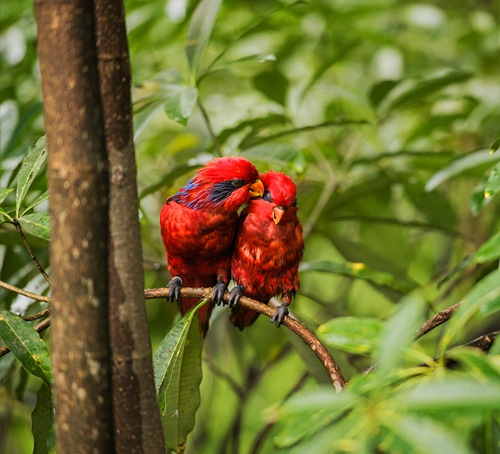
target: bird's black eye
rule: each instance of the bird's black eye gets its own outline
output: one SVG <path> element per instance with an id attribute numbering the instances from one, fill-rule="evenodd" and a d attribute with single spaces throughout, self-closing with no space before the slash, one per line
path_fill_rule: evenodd
<path id="1" fill-rule="evenodd" d="M 273 199 L 270 192 L 269 192 L 266 188 L 264 194 L 261 198 L 269 202 L 273 202 Z"/>
<path id="2" fill-rule="evenodd" d="M 296 197 L 293 203 L 293 207 L 297 208 L 298 206 L 298 202 Z"/>
<path id="3" fill-rule="evenodd" d="M 239 188 L 243 187 L 245 184 L 245 180 L 241 179 L 234 179 L 230 181 L 232 182 L 231 183 L 232 187 L 236 189 Z"/>

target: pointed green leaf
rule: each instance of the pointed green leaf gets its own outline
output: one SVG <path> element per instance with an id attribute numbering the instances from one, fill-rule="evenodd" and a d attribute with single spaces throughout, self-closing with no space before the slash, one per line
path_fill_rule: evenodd
<path id="1" fill-rule="evenodd" d="M 193 82 L 200 65 L 200 60 L 209 39 L 217 16 L 222 2 L 222 0 L 201 0 L 198 4 L 191 18 L 188 29 L 185 47 L 185 51 L 187 58 Z"/>
<path id="2" fill-rule="evenodd" d="M 480 311 L 485 315 L 500 309 L 500 285 L 497 284 L 500 282 L 500 269 L 497 269 L 478 282 L 469 292 L 464 298 L 464 302 L 455 313 L 448 323 L 447 329 L 441 339 L 438 352 L 439 356 L 443 354 L 454 339 L 455 340 L 458 334 L 462 333 L 464 328 L 471 318 Z"/>
<path id="3" fill-rule="evenodd" d="M 461 71 L 449 71 L 442 75 L 417 82 L 416 84 L 396 95 L 387 105 L 386 110 L 390 111 L 398 108 L 402 108 L 421 103 L 423 99 L 450 85 L 463 82 L 471 78 L 473 74 L 471 72 Z"/>
<path id="4" fill-rule="evenodd" d="M 284 106 L 286 102 L 286 97 L 289 84 L 288 79 L 279 72 L 275 70 L 273 71 L 267 71 L 258 75 L 252 80 L 255 87 L 269 99 L 279 104 Z"/>
<path id="5" fill-rule="evenodd" d="M 13 219 L 0 205 L 0 216 L 1 216 L 0 220 L 0 224 L 6 222 L 12 222 L 13 220 Z"/>
<path id="6" fill-rule="evenodd" d="M 500 257 L 500 232 L 498 232 L 484 243 L 473 256 L 473 263 L 484 263 L 499 259 Z"/>
<path id="7" fill-rule="evenodd" d="M 0 310 L 0 335 L 3 341 L 28 372 L 40 378 L 49 386 L 52 380 L 50 359 L 48 350 L 46 344 L 40 337 L 39 333 L 32 328 L 29 324 L 20 317 L 7 310 Z"/>
<path id="8" fill-rule="evenodd" d="M 493 380 L 500 383 L 500 367 L 483 352 L 475 348 L 462 347 L 453 350 L 447 354 L 447 357 L 453 359 L 459 363 L 469 372 L 471 376 L 475 378 L 479 381 L 483 380 Z"/>
<path id="9" fill-rule="evenodd" d="M 383 327 L 383 323 L 378 319 L 366 317 L 339 317 L 329 321 L 322 325 L 317 329 L 317 336 L 328 346 L 343 350 L 347 352 L 362 355 L 370 354 L 376 349 L 379 343 L 379 337 Z"/>
<path id="10" fill-rule="evenodd" d="M 12 188 L 0 188 L 0 205 L 14 189 Z"/>
<path id="11" fill-rule="evenodd" d="M 372 86 L 369 94 L 369 98 L 372 105 L 377 108 L 380 104 L 392 90 L 396 86 L 401 82 L 397 80 L 384 80 L 379 82 Z"/>
<path id="12" fill-rule="evenodd" d="M 187 436 L 194 427 L 195 415 L 200 403 L 200 393 L 199 388 L 202 377 L 202 368 L 201 361 L 202 343 L 198 320 L 198 309 L 208 302 L 205 300 L 185 315 L 169 332 L 159 346 L 153 357 L 155 383 L 164 431 L 166 447 L 177 452 L 185 444 Z"/>
<path id="13" fill-rule="evenodd" d="M 192 113 L 198 98 L 198 92 L 195 87 L 182 85 L 172 86 L 172 92 L 164 104 L 164 108 L 169 118 L 185 126 Z"/>
<path id="14" fill-rule="evenodd" d="M 23 211 L 22 216 L 37 205 L 46 200 L 49 198 L 49 193 L 50 192 L 46 191 L 43 193 L 30 203 Z"/>
<path id="15" fill-rule="evenodd" d="M 7 150 L 8 152 L 8 147 L 11 142 L 11 139 L 14 134 L 18 120 L 19 116 L 19 111 L 17 105 L 14 101 L 10 100 L 6 100 L 0 104 L 0 154 L 2 157 Z"/>
<path id="16" fill-rule="evenodd" d="M 315 271 L 324 272 L 341 275 L 355 279 L 365 280 L 371 283 L 403 292 L 407 292 L 413 288 L 409 283 L 403 282 L 396 279 L 393 274 L 375 271 L 370 269 L 363 263 L 339 263 L 327 261 L 313 261 L 311 262 L 303 262 L 299 269 L 302 272 L 308 272 Z"/>
<path id="17" fill-rule="evenodd" d="M 393 434 L 402 439 L 407 445 L 406 451 L 415 454 L 441 453 L 468 454 L 469 450 L 463 445 L 463 440 L 457 436 L 458 434 L 446 429 L 436 422 L 428 418 L 400 414 L 395 418 L 387 418 L 383 421 L 383 425 Z"/>
<path id="18" fill-rule="evenodd" d="M 494 196 L 499 193 L 500 189 L 500 161 L 491 170 L 488 179 L 485 185 L 484 192 L 484 198 L 488 199 Z"/>
<path id="19" fill-rule="evenodd" d="M 409 295 L 405 300 L 402 306 L 385 326 L 384 332 L 381 336 L 379 348 L 377 354 L 378 362 L 375 370 L 379 377 L 386 377 L 398 367 L 400 367 L 407 348 L 413 343 L 415 331 L 423 320 L 423 316 L 425 305 L 423 299 L 413 295 Z"/>
<path id="20" fill-rule="evenodd" d="M 492 154 L 496 152 L 500 146 L 500 137 L 493 142 L 489 149 L 489 154 Z"/>
<path id="21" fill-rule="evenodd" d="M 37 393 L 37 398 L 36 405 L 32 413 L 32 431 L 34 442 L 33 454 L 47 454 L 52 451 L 55 445 L 54 422 L 54 413 L 51 389 L 45 384 L 43 382 Z"/>
<path id="22" fill-rule="evenodd" d="M 20 207 L 25 197 L 28 190 L 39 171 L 46 157 L 46 139 L 43 135 L 30 149 L 22 162 L 18 175 L 16 193 L 16 217 L 19 217 Z"/>
<path id="23" fill-rule="evenodd" d="M 296 395 L 286 402 L 283 408 L 280 412 L 280 422 L 278 428 L 278 432 L 273 441 L 278 447 L 283 448 L 290 447 L 305 438 L 316 433 L 333 421 L 346 410 L 353 407 L 357 401 L 356 396 L 345 390 L 341 393 L 337 393 L 330 387 L 322 389 L 318 389 L 311 391 L 306 391 Z"/>
<path id="24" fill-rule="evenodd" d="M 447 166 L 436 173 L 429 179 L 425 186 L 425 191 L 431 191 L 446 181 L 469 170 L 497 161 L 499 157 L 488 154 L 487 150 L 483 149 L 466 155 L 453 161 Z"/>
<path id="25" fill-rule="evenodd" d="M 407 409 L 415 411 L 442 411 L 446 412 L 457 411 L 471 411 L 498 410 L 500 407 L 500 382 L 479 382 L 473 379 L 459 378 L 453 378 L 449 376 L 445 379 L 433 380 L 425 382 L 420 386 L 415 386 L 410 389 L 400 393 L 397 397 L 398 406 L 403 410 Z"/>
<path id="26" fill-rule="evenodd" d="M 18 219 L 19 222 L 24 231 L 32 235 L 49 240 L 50 240 L 50 218 L 48 213 L 32 213 L 24 216 Z"/>

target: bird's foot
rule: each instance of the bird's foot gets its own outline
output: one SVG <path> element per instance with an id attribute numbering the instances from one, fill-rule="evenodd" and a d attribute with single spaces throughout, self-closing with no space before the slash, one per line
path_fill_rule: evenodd
<path id="1" fill-rule="evenodd" d="M 239 302 L 240 298 L 244 295 L 244 287 L 241 285 L 237 285 L 231 290 L 230 294 L 230 298 L 228 304 L 230 308 L 232 308 L 236 306 Z"/>
<path id="2" fill-rule="evenodd" d="M 281 305 L 277 307 L 273 316 L 270 320 L 271 323 L 275 323 L 278 328 L 280 327 L 283 322 L 285 316 L 289 314 L 288 308 L 286 307 L 290 304 L 286 303 L 282 303 Z"/>
<path id="3" fill-rule="evenodd" d="M 179 301 L 180 297 L 180 293 L 182 286 L 182 279 L 178 276 L 176 276 L 172 278 L 172 279 L 167 285 L 168 290 L 169 288 L 169 294 L 167 298 L 167 301 L 171 303 L 175 300 Z"/>
<path id="4" fill-rule="evenodd" d="M 225 306 L 224 299 L 224 295 L 227 290 L 227 286 L 224 282 L 219 280 L 215 286 L 213 287 L 212 294 L 212 303 L 218 305 L 218 307 L 221 303 Z"/>

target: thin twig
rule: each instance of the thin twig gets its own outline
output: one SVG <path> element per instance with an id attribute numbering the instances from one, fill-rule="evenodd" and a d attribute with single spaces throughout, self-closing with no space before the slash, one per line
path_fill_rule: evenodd
<path id="1" fill-rule="evenodd" d="M 25 296 L 34 300 L 49 303 L 51 302 L 51 298 L 46 296 L 39 295 L 25 290 L 9 284 L 5 282 L 0 280 L 0 287 L 2 287 L 8 290 L 21 295 Z"/>
<path id="2" fill-rule="evenodd" d="M 50 315 L 50 309 L 48 308 L 37 313 L 30 315 L 26 315 L 21 317 L 26 321 L 32 321 L 37 320 L 46 316 Z"/>
<path id="3" fill-rule="evenodd" d="M 293 319 L 286 315 L 282 324 L 286 326 L 299 336 L 314 352 L 325 368 L 336 391 L 339 392 L 345 387 L 347 383 L 342 374 L 339 367 L 329 352 L 316 336 L 301 323 L 297 320 Z M 265 315 L 270 318 L 274 315 L 274 310 L 267 305 L 246 297 L 242 297 L 239 304 L 245 307 L 253 310 Z M 181 291 L 181 297 L 211 298 L 212 288 L 183 288 Z M 1 281 L 0 286 L 17 293 L 28 297 L 38 301 L 51 302 L 51 298 L 31 293 Z M 144 293 L 145 299 L 163 298 L 167 297 L 169 292 L 167 288 L 159 288 L 155 289 L 146 289 Z M 224 300 L 227 304 L 229 300 L 229 293 L 225 293 Z"/>
<path id="4" fill-rule="evenodd" d="M 330 353 L 314 334 L 298 321 L 286 316 L 282 324 L 286 326 L 301 338 L 311 349 L 322 363 L 325 368 L 336 391 L 339 392 L 345 387 L 347 383 L 342 374 L 338 365 L 333 358 Z M 242 306 L 265 315 L 270 318 L 274 315 L 274 310 L 268 306 L 255 300 L 243 296 L 238 303 Z M 208 288 L 183 288 L 181 291 L 181 297 L 193 297 L 202 298 L 210 297 L 212 289 Z M 168 296 L 168 289 L 164 288 L 156 289 L 145 289 L 145 299 L 164 298 Z M 225 303 L 229 301 L 229 293 L 225 293 L 224 298 Z"/>
<path id="5" fill-rule="evenodd" d="M 216 149 L 219 156 L 223 156 L 221 144 L 212 126 L 211 121 L 206 110 L 203 105 L 200 99 L 198 97 L 198 105 L 199 107 L 207 127 L 209 133 Z"/>
<path id="6" fill-rule="evenodd" d="M 39 333 L 50 327 L 51 324 L 50 317 L 49 317 L 44 320 L 38 324 L 33 327 L 33 329 L 34 329 Z M 6 355 L 6 354 L 10 352 L 9 348 L 5 346 L 1 347 L 0 348 L 0 357 L 2 357 Z"/>
<path id="7" fill-rule="evenodd" d="M 28 242 L 20 224 L 18 220 L 16 219 L 15 218 L 12 222 L 20 236 L 21 236 L 23 242 L 31 258 L 42 275 L 49 284 L 50 286 L 50 278 L 45 271 L 34 254 Z"/>
<path id="8" fill-rule="evenodd" d="M 461 303 L 457 303 L 439 312 L 430 319 L 426 321 L 423 325 L 417 329 L 415 340 L 419 339 L 421 337 L 440 325 L 444 323 L 449 320 L 458 308 Z"/>

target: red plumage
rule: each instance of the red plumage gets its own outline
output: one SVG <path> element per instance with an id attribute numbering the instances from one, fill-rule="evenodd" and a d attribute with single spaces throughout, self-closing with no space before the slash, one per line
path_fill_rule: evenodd
<path id="1" fill-rule="evenodd" d="M 238 285 L 242 286 L 245 296 L 267 303 L 272 296 L 281 295 L 282 303 L 272 320 L 279 326 L 283 318 L 288 312 L 286 308 L 299 288 L 298 267 L 303 255 L 304 244 L 302 234 L 302 226 L 297 216 L 296 195 L 296 187 L 292 179 L 285 174 L 270 171 L 260 176 L 265 188 L 264 197 L 252 199 L 240 216 L 237 238 L 232 258 L 231 267 L 232 277 Z M 231 322 L 241 330 L 255 321 L 259 314 L 236 304 L 231 315 Z"/>
<path id="2" fill-rule="evenodd" d="M 179 284 L 174 277 L 182 278 L 182 285 L 189 287 L 214 287 L 214 303 L 219 304 L 230 278 L 230 262 L 235 239 L 238 217 L 238 209 L 252 196 L 263 195 L 264 188 L 258 177 L 258 172 L 251 162 L 243 158 L 229 157 L 215 159 L 209 162 L 182 188 L 174 195 L 168 198 L 161 211 L 160 218 L 161 233 L 167 256 L 169 271 L 173 279 L 169 284 L 171 294 L 169 300 L 173 300 L 174 287 Z M 213 306 L 205 305 L 199 312 L 201 333 L 205 335 L 208 328 L 208 322 Z M 178 301 L 179 309 L 183 315 L 200 300 L 196 298 L 185 298 Z"/>

